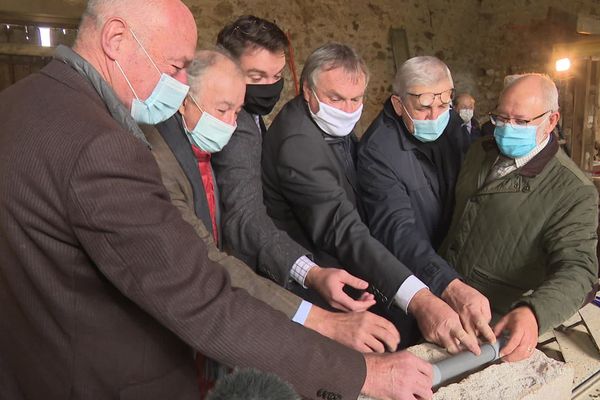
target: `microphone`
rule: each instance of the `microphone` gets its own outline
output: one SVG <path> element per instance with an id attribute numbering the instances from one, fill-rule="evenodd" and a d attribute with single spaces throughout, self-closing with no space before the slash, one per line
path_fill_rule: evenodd
<path id="1" fill-rule="evenodd" d="M 276 375 L 271 373 L 267 373 L 254 369 L 237 369 L 232 373 L 218 380 L 213 390 L 207 395 L 206 400 L 301 400 L 300 396 L 293 390 L 291 386 Z"/>

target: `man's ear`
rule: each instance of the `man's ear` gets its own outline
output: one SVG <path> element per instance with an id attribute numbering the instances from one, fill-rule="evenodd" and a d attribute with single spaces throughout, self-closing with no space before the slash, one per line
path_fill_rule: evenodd
<path id="1" fill-rule="evenodd" d="M 557 111 L 551 114 L 549 118 L 549 132 L 553 132 L 551 131 L 555 128 L 559 121 L 560 117 L 560 113 Z"/>
<path id="2" fill-rule="evenodd" d="M 303 82 L 303 88 L 302 86 L 304 100 L 307 102 L 309 102 L 312 92 L 307 83 L 305 82 Z"/>
<path id="3" fill-rule="evenodd" d="M 391 102 L 395 112 L 398 116 L 402 116 L 404 110 L 402 106 L 400 98 L 394 95 L 392 96 L 391 97 Z"/>
<path id="4" fill-rule="evenodd" d="M 180 107 L 179 108 L 179 113 L 183 115 L 185 112 L 185 111 L 189 104 L 189 98 L 190 97 L 186 96 L 183 101 Z"/>
<path id="5" fill-rule="evenodd" d="M 121 18 L 113 17 L 107 20 L 102 27 L 101 36 L 101 45 L 104 52 L 110 60 L 115 60 L 119 58 L 122 42 L 123 39 L 128 30 L 127 24 Z"/>

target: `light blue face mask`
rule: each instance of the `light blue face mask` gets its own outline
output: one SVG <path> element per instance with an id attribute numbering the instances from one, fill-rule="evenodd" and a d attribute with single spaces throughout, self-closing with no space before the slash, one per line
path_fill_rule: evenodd
<path id="1" fill-rule="evenodd" d="M 200 118 L 193 130 L 189 130 L 187 126 L 184 118 L 182 118 L 185 130 L 191 138 L 195 145 L 204 151 L 211 153 L 215 153 L 221 151 L 224 146 L 228 143 L 237 126 L 235 125 L 231 125 L 218 119 L 202 109 L 191 95 L 189 96 L 202 113 Z"/>
<path id="2" fill-rule="evenodd" d="M 121 72 L 135 97 L 132 102 L 131 111 L 131 115 L 136 122 L 144 124 L 154 125 L 166 120 L 175 114 L 181 105 L 189 90 L 189 86 L 182 83 L 170 76 L 160 71 L 141 43 L 130 28 L 132 35 L 154 67 L 160 74 L 160 78 L 149 97 L 143 101 L 138 96 L 126 75 L 117 60 L 114 61 Z"/>
<path id="3" fill-rule="evenodd" d="M 415 138 L 422 142 L 431 142 L 437 140 L 442 134 L 448 124 L 450 118 L 449 109 L 448 109 L 441 114 L 434 120 L 416 120 L 411 117 L 403 103 L 401 103 L 407 115 L 412 122 L 414 127 L 414 132 L 413 134 Z"/>
<path id="4" fill-rule="evenodd" d="M 517 158 L 522 157 L 530 153 L 537 145 L 536 141 L 537 131 L 540 126 L 545 123 L 547 118 L 538 125 L 532 125 L 522 126 L 505 123 L 505 124 L 499 126 L 497 125 L 494 130 L 494 137 L 501 153 L 506 156 L 512 158 Z"/>

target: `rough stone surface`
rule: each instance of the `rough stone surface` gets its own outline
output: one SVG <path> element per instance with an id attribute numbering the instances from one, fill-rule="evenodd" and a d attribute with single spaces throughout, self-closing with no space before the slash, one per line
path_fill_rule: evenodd
<path id="1" fill-rule="evenodd" d="M 434 400 L 477 400 L 489 398 L 496 400 L 566 400 L 571 398 L 571 391 L 573 380 L 573 368 L 569 365 L 546 357 L 542 352 L 536 350 L 529 359 L 514 363 L 502 363 L 491 365 L 481 371 L 475 372 L 457 383 L 453 383 L 437 390 L 433 397 Z M 442 349 L 432 344 L 423 344 L 407 349 L 419 357 L 433 363 L 445 359 L 449 355 Z M 360 398 L 364 400 L 369 400 L 365 397 Z"/>
<path id="2" fill-rule="evenodd" d="M 355 46 L 365 58 L 372 72 L 372 77 L 367 94 L 364 113 L 357 130 L 362 132 L 380 111 L 383 102 L 389 94 L 395 71 L 390 42 L 390 28 L 405 28 L 410 55 L 438 55 L 451 67 L 457 91 L 471 91 L 478 101 L 476 115 L 482 117 L 494 108 L 505 74 L 535 71 L 550 71 L 552 44 L 576 38 L 574 17 L 579 13 L 600 16 L 600 2 L 596 0 L 451 0 L 297 0 L 283 1 L 263 0 L 184 0 L 191 8 L 197 20 L 199 33 L 199 47 L 210 47 L 214 42 L 216 34 L 223 25 L 240 15 L 251 13 L 277 22 L 285 31 L 289 31 L 295 52 L 296 64 L 299 75 L 304 60 L 313 49 L 328 41 L 340 41 Z M 8 11 L 17 10 L 51 14 L 63 9 L 65 15 L 77 14 L 83 7 L 85 0 L 4 0 L 1 9 Z M 290 99 L 295 93 L 288 73 L 283 101 Z M 0 83 L 5 80 L 9 69 L 0 64 Z M 0 43 L 4 38 L 0 26 Z"/>

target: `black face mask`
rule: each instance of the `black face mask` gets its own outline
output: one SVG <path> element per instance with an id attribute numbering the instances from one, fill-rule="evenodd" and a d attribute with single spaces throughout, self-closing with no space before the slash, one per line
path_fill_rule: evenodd
<path id="1" fill-rule="evenodd" d="M 251 114 L 266 115 L 271 112 L 279 100 L 284 84 L 284 79 L 282 78 L 273 84 L 247 84 L 246 89 L 244 109 Z"/>

